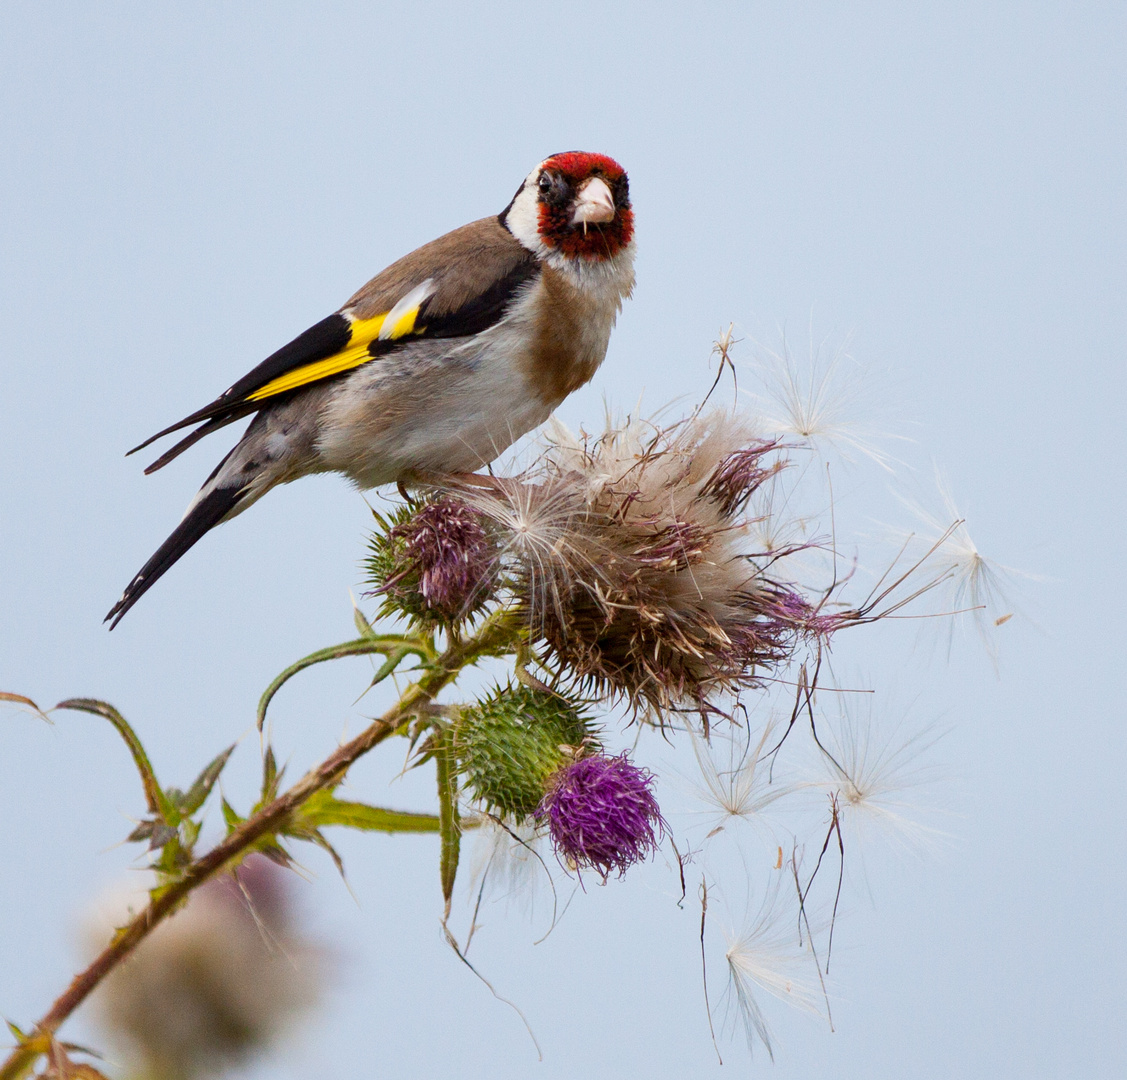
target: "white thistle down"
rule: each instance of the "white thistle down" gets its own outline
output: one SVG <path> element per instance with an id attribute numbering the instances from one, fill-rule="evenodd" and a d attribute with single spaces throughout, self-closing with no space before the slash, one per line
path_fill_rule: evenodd
<path id="1" fill-rule="evenodd" d="M 551 883 L 550 863 L 545 854 L 550 854 L 543 832 L 531 822 L 503 825 L 491 818 L 485 818 L 476 831 L 469 888 L 475 900 L 478 896 L 515 901 L 521 906 L 531 908 L 542 886 Z"/>
<path id="2" fill-rule="evenodd" d="M 772 720 L 766 724 L 756 744 L 741 747 L 738 741 L 739 731 L 724 735 L 714 733 L 709 743 L 690 729 L 691 742 L 702 782 L 694 786 L 697 797 L 703 803 L 714 832 L 736 819 L 759 825 L 769 824 L 764 814 L 772 805 L 801 789 L 801 784 L 773 781 L 769 772 L 770 762 L 762 755 L 778 740 L 777 724 Z M 719 743 L 727 744 L 728 760 L 722 765 L 717 762 Z"/>
<path id="3" fill-rule="evenodd" d="M 818 1013 L 819 992 L 816 973 L 810 974 L 814 961 L 808 949 L 799 945 L 797 930 L 798 919 L 797 910 L 787 910 L 780 901 L 779 892 L 787 871 L 783 868 L 768 889 L 757 913 L 738 931 L 724 931 L 728 980 L 727 993 L 729 1026 L 741 1028 L 752 1053 L 757 1040 L 762 1043 L 773 1061 L 774 1051 L 770 1030 L 756 995 L 758 989 L 804 1011 Z"/>
<path id="4" fill-rule="evenodd" d="M 820 738 L 831 756 L 820 754 L 824 786 L 834 796 L 848 845 L 853 838 L 864 844 L 869 837 L 878 834 L 916 853 L 927 849 L 945 837 L 942 832 L 918 820 L 926 808 L 921 801 L 923 790 L 936 779 L 934 770 L 921 765 L 921 759 L 945 733 L 932 727 L 906 732 L 904 722 L 888 724 L 876 719 L 870 694 L 861 702 L 853 700 L 857 695 L 842 695 L 841 706 L 835 723 L 819 725 Z"/>
<path id="5" fill-rule="evenodd" d="M 955 502 L 946 478 L 936 466 L 935 473 L 936 488 L 943 510 L 938 516 L 900 494 L 896 497 L 918 520 L 920 527 L 916 533 L 904 535 L 903 530 L 893 530 L 905 542 L 909 542 L 919 551 L 938 545 L 928 563 L 946 580 L 946 596 L 952 612 L 970 612 L 980 637 L 992 661 L 997 665 L 998 651 L 995 630 L 1010 620 L 1014 613 L 1008 580 L 1018 575 L 1033 577 L 982 556 L 972 537 L 966 521 Z M 953 621 L 950 625 L 948 649 L 956 627 Z"/>
<path id="6" fill-rule="evenodd" d="M 832 449 L 845 463 L 867 458 L 890 474 L 898 462 L 879 445 L 891 436 L 876 429 L 865 417 L 871 401 L 868 373 L 848 351 L 849 338 L 832 346 L 827 338 L 816 344 L 811 330 L 808 362 L 801 364 L 795 360 L 784 337 L 780 353 L 762 343 L 755 343 L 755 357 L 751 365 L 763 386 L 762 393 L 749 392 L 761 414 L 764 425 L 772 435 L 796 439 L 812 448 L 823 458 Z"/>

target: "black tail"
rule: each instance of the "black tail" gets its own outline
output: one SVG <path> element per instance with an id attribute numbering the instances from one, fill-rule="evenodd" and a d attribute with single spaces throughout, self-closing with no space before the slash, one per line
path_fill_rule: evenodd
<path id="1" fill-rule="evenodd" d="M 244 493 L 244 489 L 236 487 L 217 487 L 208 493 L 193 506 L 182 521 L 128 585 L 121 598 L 108 613 L 104 621 L 109 621 L 111 631 L 128 611 L 153 584 L 208 531 L 216 525 L 233 510 Z"/>

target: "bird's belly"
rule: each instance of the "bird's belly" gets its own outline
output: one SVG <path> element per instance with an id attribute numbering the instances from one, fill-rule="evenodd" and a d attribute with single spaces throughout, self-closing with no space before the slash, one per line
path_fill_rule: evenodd
<path id="1" fill-rule="evenodd" d="M 392 482 L 419 471 L 444 473 L 476 471 L 496 458 L 518 438 L 548 418 L 552 408 L 529 391 L 523 374 L 509 357 L 494 355 L 455 355 L 446 357 L 404 356 L 406 362 L 380 370 L 378 360 L 348 380 L 322 409 L 317 449 L 322 468 L 343 472 L 364 489 Z"/>

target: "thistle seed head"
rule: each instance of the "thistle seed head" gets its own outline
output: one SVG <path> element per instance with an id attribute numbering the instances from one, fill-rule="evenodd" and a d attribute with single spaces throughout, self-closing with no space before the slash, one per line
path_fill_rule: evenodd
<path id="1" fill-rule="evenodd" d="M 120 1041 L 132 1067 L 129 1074 L 186 1080 L 223 1074 L 274 1045 L 315 1001 L 326 958 L 302 936 L 294 922 L 293 901 L 284 871 L 260 855 L 251 854 L 232 876 L 215 877 L 194 892 L 186 907 L 154 930 L 127 960 L 109 975 L 95 999 L 101 1020 L 115 1041 Z M 105 941 L 106 926 L 120 925 L 122 913 L 113 902 L 91 924 L 91 940 Z"/>
<path id="2" fill-rule="evenodd" d="M 534 467 L 517 480 L 463 495 L 497 527 L 515 594 L 527 611 L 532 635 L 549 667 L 587 692 L 627 699 L 636 711 L 658 714 L 680 707 L 704 707 L 712 696 L 759 684 L 763 675 L 788 660 L 809 629 L 812 609 L 795 606 L 793 591 L 769 575 L 770 560 L 755 551 L 744 510 L 755 491 L 783 467 L 777 443 L 761 440 L 746 420 L 717 410 L 662 428 L 636 421 L 609 430 L 598 440 L 579 440 L 557 432 Z"/>

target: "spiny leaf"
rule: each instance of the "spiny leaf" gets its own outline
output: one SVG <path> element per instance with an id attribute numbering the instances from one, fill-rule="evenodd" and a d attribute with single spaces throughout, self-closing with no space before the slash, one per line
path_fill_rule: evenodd
<path id="1" fill-rule="evenodd" d="M 137 825 L 133 831 L 126 837 L 126 842 L 138 842 L 151 839 L 156 823 L 153 819 L 146 819 Z"/>
<path id="2" fill-rule="evenodd" d="M 149 811 L 160 816 L 169 825 L 179 824 L 179 813 L 166 797 L 157 780 L 149 758 L 139 738 L 117 709 L 105 702 L 96 699 L 76 698 L 60 702 L 55 708 L 85 712 L 105 718 L 114 726 L 128 746 L 141 778 Z"/>
<path id="3" fill-rule="evenodd" d="M 180 825 L 181 841 L 186 850 L 190 853 L 199 836 L 202 825 L 190 818 L 186 818 Z"/>
<path id="4" fill-rule="evenodd" d="M 278 769 L 272 746 L 268 744 L 263 759 L 263 781 L 259 806 L 263 805 L 276 798 L 281 779 L 285 769 Z"/>
<path id="5" fill-rule="evenodd" d="M 272 699 L 278 691 L 288 680 L 301 671 L 316 664 L 349 656 L 379 654 L 386 655 L 400 649 L 415 653 L 423 659 L 433 658 L 433 648 L 421 638 L 412 638 L 399 635 L 376 635 L 366 632 L 360 638 L 316 651 L 289 666 L 273 680 L 261 697 L 257 712 L 257 725 L 260 732 L 263 727 L 267 710 Z"/>
<path id="6" fill-rule="evenodd" d="M 327 852 L 332 860 L 341 878 L 346 879 L 343 861 L 338 852 L 319 830 L 312 829 L 302 838 L 317 845 Z"/>
<path id="7" fill-rule="evenodd" d="M 31 1037 L 30 1033 L 26 1033 L 11 1020 L 6 1020 L 6 1025 L 19 1045 L 28 1041 Z"/>
<path id="8" fill-rule="evenodd" d="M 244 822 L 245 818 L 238 814 L 224 797 L 221 802 L 221 806 L 224 819 L 228 832 L 231 832 Z"/>
<path id="9" fill-rule="evenodd" d="M 194 814 L 205 801 L 235 748 L 236 744 L 233 744 L 209 763 L 197 778 L 187 792 L 180 798 L 179 803 L 180 810 L 185 816 Z"/>
<path id="10" fill-rule="evenodd" d="M 374 629 L 355 603 L 353 601 L 353 612 L 354 624 L 359 634 L 363 637 L 375 637 Z"/>
<path id="11" fill-rule="evenodd" d="M 284 868 L 289 869 L 293 864 L 293 860 L 281 845 L 275 842 L 270 842 L 263 844 L 256 844 L 254 849 L 263 855 Z"/>
<path id="12" fill-rule="evenodd" d="M 384 662 L 376 672 L 368 688 L 373 688 L 392 674 L 398 666 L 411 652 L 407 649 L 397 649 L 389 654 Z"/>
<path id="13" fill-rule="evenodd" d="M 435 755 L 438 791 L 441 845 L 440 864 L 440 877 L 445 907 L 445 918 L 449 917 L 454 886 L 460 855 L 460 839 L 461 833 L 457 800 L 458 784 L 457 761 L 454 753 L 452 732 L 446 730 L 435 734 L 436 743 Z"/>
<path id="14" fill-rule="evenodd" d="M 153 827 L 150 834 L 149 850 L 153 850 L 159 848 L 163 848 L 172 841 L 178 839 L 178 834 L 177 829 L 162 823 L 153 822 Z"/>
<path id="15" fill-rule="evenodd" d="M 431 833 L 439 831 L 439 819 L 436 815 L 386 809 L 362 803 L 337 799 L 329 792 L 321 791 L 308 800 L 298 813 L 300 822 L 315 829 L 335 825 L 366 831 L 377 831 L 391 833 Z"/>

